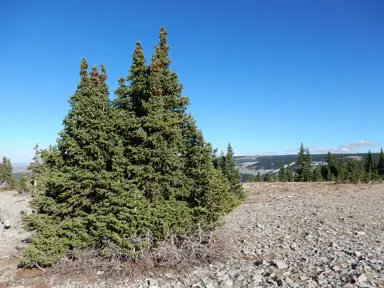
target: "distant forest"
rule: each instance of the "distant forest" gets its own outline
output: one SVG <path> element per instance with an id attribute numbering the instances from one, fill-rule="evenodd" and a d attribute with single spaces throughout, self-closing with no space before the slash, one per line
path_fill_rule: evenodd
<path id="1" fill-rule="evenodd" d="M 382 180 L 384 175 L 384 155 L 382 149 L 380 153 L 372 153 L 346 154 L 317 154 L 311 155 L 309 150 L 304 148 L 302 144 L 298 155 L 253 156 L 242 156 L 236 157 L 236 163 L 240 170 L 243 183 L 250 180 L 250 182 L 267 181 L 297 181 L 301 182 L 318 181 L 359 182 Z"/>

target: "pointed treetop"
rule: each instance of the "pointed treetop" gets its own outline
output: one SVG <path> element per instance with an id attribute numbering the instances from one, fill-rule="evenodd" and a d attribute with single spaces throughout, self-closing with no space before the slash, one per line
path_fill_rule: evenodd
<path id="1" fill-rule="evenodd" d="M 159 39 L 160 39 L 159 43 L 155 47 L 155 52 L 152 57 L 152 65 L 155 66 L 155 70 L 156 70 L 160 67 L 157 66 L 161 66 L 164 68 L 168 68 L 168 67 L 171 62 L 171 61 L 168 55 L 170 48 L 167 43 L 167 33 L 164 26 L 160 28 L 160 32 Z"/>
<path id="2" fill-rule="evenodd" d="M 143 51 L 142 46 L 140 41 L 137 41 L 136 44 L 135 52 L 138 53 L 144 54 L 143 53 Z"/>
<path id="3" fill-rule="evenodd" d="M 82 85 L 85 85 L 86 79 L 87 81 L 88 69 L 88 64 L 86 59 L 84 58 L 82 58 L 80 66 L 80 73 L 79 73 L 81 78 L 81 82 L 79 83 L 78 88 L 81 88 Z"/>
<path id="4" fill-rule="evenodd" d="M 105 75 L 106 73 L 106 69 L 104 64 L 101 64 L 101 73 Z"/>
<path id="5" fill-rule="evenodd" d="M 230 143 L 228 143 L 227 150 L 228 151 L 233 154 L 234 154 L 233 148 L 232 147 Z"/>
<path id="6" fill-rule="evenodd" d="M 140 68 L 146 67 L 145 64 L 145 59 L 143 50 L 140 41 L 137 41 L 136 43 L 136 47 L 133 54 L 133 61 L 130 70 L 131 74 L 135 73 L 135 68 Z M 128 80 L 130 80 L 130 76 L 128 76 Z"/>
<path id="7" fill-rule="evenodd" d="M 162 26 L 160 29 L 160 48 L 163 49 L 169 49 L 168 45 L 167 44 L 167 32 L 165 26 Z"/>
<path id="8" fill-rule="evenodd" d="M 82 58 L 82 61 L 80 67 L 80 75 L 83 76 L 85 75 L 83 74 L 87 74 L 88 64 L 86 59 L 84 58 Z"/>

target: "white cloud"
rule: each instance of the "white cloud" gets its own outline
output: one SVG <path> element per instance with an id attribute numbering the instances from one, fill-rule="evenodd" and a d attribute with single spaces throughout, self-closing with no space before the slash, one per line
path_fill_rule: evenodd
<path id="1" fill-rule="evenodd" d="M 377 146 L 377 144 L 371 141 L 363 140 L 355 142 L 354 142 L 337 146 L 338 147 L 326 148 L 315 148 L 311 149 L 311 153 L 318 154 L 329 153 L 327 152 L 336 153 L 359 153 L 361 147 L 372 147 Z"/>

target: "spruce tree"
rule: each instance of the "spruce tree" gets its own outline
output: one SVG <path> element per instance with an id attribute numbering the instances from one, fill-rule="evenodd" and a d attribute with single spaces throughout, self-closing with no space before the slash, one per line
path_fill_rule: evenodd
<path id="1" fill-rule="evenodd" d="M 13 168 L 11 162 L 9 158 L 3 157 L 2 162 L 1 164 L 0 162 L 0 186 L 2 186 L 4 190 L 5 189 L 11 189 L 15 188 L 16 183 L 15 180 L 12 175 L 13 171 Z"/>
<path id="2" fill-rule="evenodd" d="M 355 183 L 359 183 L 362 179 L 363 181 L 364 170 L 361 164 L 361 161 L 353 159 L 347 159 L 344 163 L 344 169 L 343 167 L 344 173 L 344 179 L 346 182 Z"/>
<path id="3" fill-rule="evenodd" d="M 298 156 L 297 160 L 296 177 L 296 181 L 302 182 L 306 182 L 311 181 L 312 177 L 311 164 L 311 157 L 309 151 L 309 150 L 304 148 L 303 143 L 301 143 L 301 145 Z"/>
<path id="4" fill-rule="evenodd" d="M 314 169 L 313 170 L 312 175 L 313 173 L 312 180 L 314 182 L 319 182 L 323 181 L 323 178 L 321 172 L 321 167 L 317 167 Z"/>
<path id="5" fill-rule="evenodd" d="M 217 155 L 217 153 L 218 149 L 216 148 L 217 149 L 213 149 L 212 154 L 212 161 L 214 165 L 215 169 L 219 169 L 219 159 Z"/>
<path id="6" fill-rule="evenodd" d="M 88 64 L 84 58 L 81 63 L 80 76 L 81 80 L 77 90 L 71 97 L 69 102 L 71 107 L 63 122 L 64 128 L 60 133 L 57 145 L 57 150 L 53 149 L 49 156 L 54 159 L 44 193 L 36 197 L 33 204 L 39 213 L 27 215 L 24 220 L 26 226 L 36 231 L 31 238 L 31 244 L 23 252 L 23 265 L 28 266 L 38 265 L 47 266 L 52 264 L 63 256 L 70 250 L 81 248 L 100 243 L 105 239 L 113 237 L 113 233 L 106 233 L 107 227 L 112 227 L 113 216 L 103 213 L 103 201 L 113 195 L 118 195 L 122 185 L 114 161 L 120 158 L 118 144 L 113 141 L 114 135 L 112 127 L 108 87 L 106 83 L 107 76 L 104 66 L 100 75 L 95 66 L 88 75 Z M 100 232 L 104 229 L 104 233 Z"/>
<path id="7" fill-rule="evenodd" d="M 373 180 L 378 177 L 375 161 L 370 150 L 369 150 L 366 157 L 365 162 L 365 167 L 364 165 L 366 176 L 366 180 L 368 181 Z"/>
<path id="8" fill-rule="evenodd" d="M 306 150 L 305 159 L 305 163 L 304 178 L 306 182 L 310 182 L 312 179 L 312 160 L 311 155 L 308 148 Z"/>
<path id="9" fill-rule="evenodd" d="M 32 161 L 27 168 L 31 172 L 30 176 L 27 177 L 26 181 L 29 182 L 26 186 L 26 190 L 27 190 L 33 194 L 43 191 L 46 185 L 46 178 L 48 171 L 48 165 L 45 165 L 45 160 L 43 156 L 52 153 L 52 149 L 48 149 L 44 150 L 40 149 L 37 143 L 33 148 L 34 152 L 34 156 L 32 159 Z"/>
<path id="10" fill-rule="evenodd" d="M 21 193 L 27 193 L 29 190 L 29 177 L 25 174 L 23 173 L 20 178 L 18 188 L 18 192 Z"/>
<path id="11" fill-rule="evenodd" d="M 226 160 L 226 156 L 225 156 L 223 151 L 222 150 L 218 159 L 218 167 L 222 172 L 224 175 L 227 174 L 227 170 L 226 172 L 227 167 Z"/>
<path id="12" fill-rule="evenodd" d="M 230 185 L 230 191 L 236 195 L 240 196 L 244 193 L 243 192 L 241 181 L 240 171 L 236 168 L 236 164 L 234 156 L 234 152 L 232 147 L 230 143 L 229 143 L 227 148 L 227 152 L 224 159 L 222 166 L 223 166 L 222 171 L 224 175 L 227 179 Z"/>
<path id="13" fill-rule="evenodd" d="M 280 170 L 279 168 L 278 178 L 279 182 L 285 182 L 287 180 L 286 177 L 286 173 L 287 175 L 286 171 L 285 166 L 283 161 L 281 161 Z"/>
<path id="14" fill-rule="evenodd" d="M 327 166 L 323 169 L 323 176 L 327 181 L 331 181 L 335 179 L 338 175 L 337 162 L 336 157 L 329 152 L 328 152 L 327 156 L 326 161 Z"/>
<path id="15" fill-rule="evenodd" d="M 272 178 L 270 174 L 271 173 L 266 173 L 263 177 L 263 182 L 271 182 Z"/>
<path id="16" fill-rule="evenodd" d="M 294 180 L 293 171 L 292 173 L 291 163 L 289 163 L 285 170 L 286 170 L 286 178 L 288 182 L 293 182 Z"/>
<path id="17" fill-rule="evenodd" d="M 49 266 L 66 254 L 72 257 L 83 248 L 94 246 L 102 247 L 107 254 L 111 246 L 118 247 L 119 252 L 133 257 L 156 242 L 147 242 L 145 235 L 152 235 L 155 240 L 163 240 L 172 235 L 181 235 L 216 222 L 220 216 L 234 207 L 240 196 L 235 190 L 241 187 L 240 181 L 235 174 L 236 170 L 230 165 L 216 169 L 212 160 L 213 150 L 211 145 L 205 141 L 192 116 L 186 112 L 189 99 L 181 95 L 182 87 L 176 74 L 170 70 L 169 48 L 165 28 L 160 29 L 160 42 L 155 48 L 151 65 L 147 67 L 140 43 L 136 44 L 131 68 L 127 79 L 120 78 L 115 101 L 110 102 L 105 67 L 99 73 L 95 67 L 89 74 L 87 62 L 83 60 L 80 71 L 81 79 L 78 88 L 70 100 L 71 108 L 64 120 L 64 128 L 60 133 L 57 145 L 41 152 L 42 163 L 46 172 L 46 183 L 43 191 L 36 196 L 32 203 L 39 213 L 28 215 L 24 218 L 25 227 L 36 231 L 31 238 L 31 244 L 23 252 L 23 265 L 29 267 L 36 265 Z M 232 169 L 232 183 L 223 175 Z M 224 158 L 233 158 L 233 151 Z"/>
<path id="18" fill-rule="evenodd" d="M 377 168 L 378 174 L 382 177 L 384 177 L 384 155 L 382 147 L 380 152 L 379 159 L 377 166 Z"/>

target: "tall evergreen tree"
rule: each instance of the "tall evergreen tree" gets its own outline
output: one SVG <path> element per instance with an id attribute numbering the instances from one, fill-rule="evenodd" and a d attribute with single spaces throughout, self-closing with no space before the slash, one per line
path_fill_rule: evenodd
<path id="1" fill-rule="evenodd" d="M 364 170 L 361 164 L 361 161 L 353 159 L 348 159 L 343 163 L 344 165 L 344 169 L 343 167 L 344 175 L 345 175 L 343 180 L 347 182 L 355 183 L 359 183 L 362 179 L 363 178 Z"/>
<path id="2" fill-rule="evenodd" d="M 1 164 L 0 162 L 0 186 L 1 186 L 6 189 L 11 189 L 15 188 L 16 183 L 12 175 L 13 171 L 13 168 L 11 162 L 9 158 L 3 157 L 2 162 Z"/>
<path id="3" fill-rule="evenodd" d="M 217 149 L 213 149 L 212 154 L 212 161 L 214 165 L 215 169 L 219 169 L 219 159 L 217 155 L 217 153 L 218 149 L 216 148 Z"/>
<path id="4" fill-rule="evenodd" d="M 107 75 L 103 66 L 100 75 L 95 67 L 89 74 L 87 62 L 83 60 L 80 71 L 81 79 L 77 90 L 70 100 L 71 108 L 64 120 L 64 128 L 61 133 L 56 146 L 41 154 L 48 171 L 45 190 L 33 200 L 38 213 L 26 216 L 24 220 L 27 227 L 36 231 L 31 239 L 31 245 L 24 250 L 23 265 L 28 266 L 49 266 L 69 252 L 95 245 L 101 246 L 107 252 L 109 243 L 132 256 L 151 244 L 141 236 L 151 234 L 157 239 L 164 239 L 173 234 L 179 235 L 214 222 L 237 203 L 239 196 L 234 190 L 238 189 L 240 183 L 228 181 L 222 169 L 216 169 L 212 160 L 213 150 L 211 145 L 205 141 L 202 132 L 198 129 L 192 116 L 186 112 L 188 98 L 182 96 L 182 87 L 176 74 L 170 70 L 169 48 L 165 29 L 161 27 L 159 44 L 155 48 L 151 65 L 147 68 L 141 46 L 138 42 L 133 55 L 133 62 L 127 79 L 121 78 L 116 93 L 116 99 L 111 103 L 108 97 Z M 232 165 L 225 164 L 225 172 L 232 171 L 232 179 L 237 179 Z M 233 158 L 233 151 L 224 158 Z"/>
<path id="5" fill-rule="evenodd" d="M 294 178 L 291 166 L 291 164 L 290 162 L 286 168 L 286 178 L 288 182 L 290 182 L 294 181 Z"/>
<path id="6" fill-rule="evenodd" d="M 323 181 L 323 178 L 321 172 L 321 167 L 317 167 L 314 169 L 313 170 L 312 174 L 313 172 L 312 181 L 314 182 L 318 182 Z"/>
<path id="7" fill-rule="evenodd" d="M 326 160 L 326 166 L 325 164 L 322 168 L 322 174 L 323 178 L 327 181 L 332 181 L 338 178 L 338 168 L 337 161 L 336 157 L 329 152 L 328 152 Z"/>
<path id="8" fill-rule="evenodd" d="M 100 75 L 95 66 L 88 75 L 88 64 L 84 58 L 81 63 L 80 76 L 81 80 L 75 93 L 71 96 L 70 101 L 71 108 L 63 121 L 64 129 L 59 133 L 58 149 L 50 154 L 55 156 L 57 165 L 53 165 L 44 193 L 35 199 L 34 204 L 39 213 L 28 215 L 25 219 L 26 226 L 36 230 L 31 239 L 32 244 L 23 251 L 24 257 L 24 265 L 33 267 L 36 263 L 45 266 L 52 264 L 63 256 L 69 250 L 89 246 L 112 236 L 108 233 L 101 233 L 102 229 L 107 229 L 113 223 L 108 223 L 113 217 L 108 217 L 101 208 L 104 200 L 120 192 L 122 183 L 116 172 L 118 166 L 114 161 L 121 158 L 118 143 L 115 142 L 111 118 L 108 87 L 106 83 L 107 76 L 104 66 Z"/>
<path id="9" fill-rule="evenodd" d="M 263 182 L 271 182 L 272 180 L 271 174 L 270 173 L 266 173 L 263 178 Z"/>
<path id="10" fill-rule="evenodd" d="M 52 149 L 43 150 L 39 148 L 38 143 L 33 147 L 34 155 L 31 162 L 28 167 L 28 169 L 31 173 L 29 177 L 25 177 L 26 188 L 25 189 L 34 194 L 42 191 L 46 186 L 46 178 L 48 171 L 48 166 L 44 164 L 44 159 L 43 155 L 45 155 L 51 151 Z"/>
<path id="11" fill-rule="evenodd" d="M 224 175 L 228 179 L 230 186 L 230 191 L 236 195 L 242 195 L 243 191 L 241 182 L 241 178 L 239 170 L 236 168 L 236 164 L 234 156 L 234 152 L 232 147 L 230 143 L 229 145 L 228 143 L 227 152 L 224 159 L 225 159 L 222 171 Z"/>
<path id="12" fill-rule="evenodd" d="M 256 177 L 256 182 L 261 182 L 261 175 L 259 171 Z"/>
<path id="13" fill-rule="evenodd" d="M 218 166 L 220 170 L 221 170 L 224 175 L 228 172 L 226 172 L 227 167 L 226 160 L 226 156 L 225 156 L 223 151 L 222 150 L 218 159 Z"/>
<path id="14" fill-rule="evenodd" d="M 380 152 L 379 159 L 377 166 L 377 168 L 378 174 L 382 177 L 384 177 L 384 155 L 382 147 Z"/>
<path id="15" fill-rule="evenodd" d="M 278 178 L 279 182 L 285 182 L 287 180 L 286 177 L 286 173 L 287 175 L 286 171 L 285 166 L 283 161 L 281 161 L 280 170 L 279 168 Z"/>
<path id="16" fill-rule="evenodd" d="M 366 157 L 365 162 L 365 166 L 364 166 L 366 174 L 366 180 L 368 181 L 373 180 L 378 176 L 377 173 L 375 161 L 370 150 L 369 150 Z"/>
<path id="17" fill-rule="evenodd" d="M 296 180 L 300 182 L 306 182 L 311 181 L 312 177 L 311 162 L 311 157 L 309 151 L 309 150 L 304 148 L 303 143 L 301 143 L 301 145 L 298 156 L 297 161 L 296 176 Z"/>

